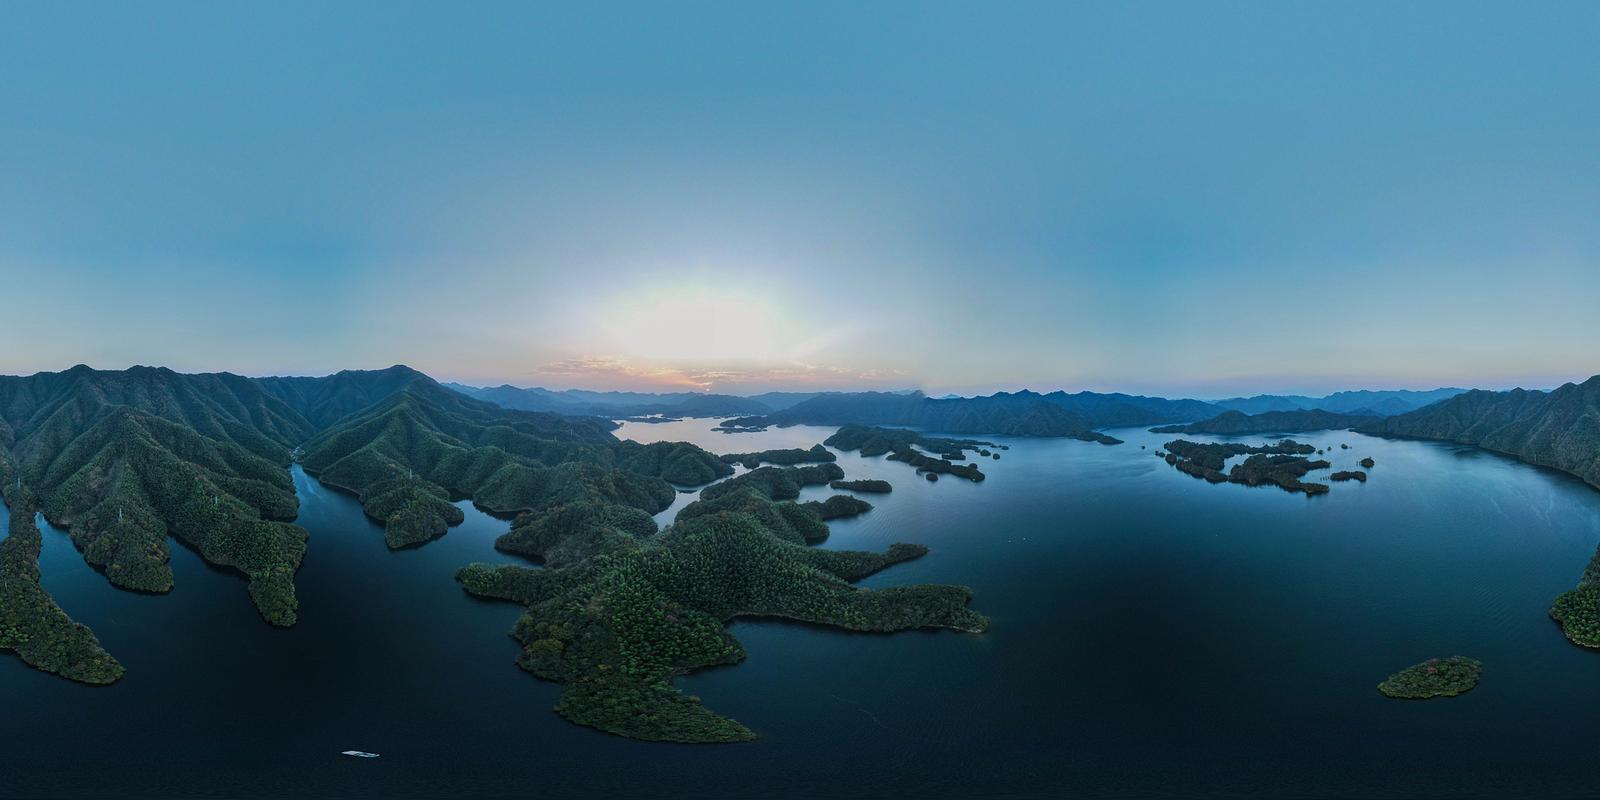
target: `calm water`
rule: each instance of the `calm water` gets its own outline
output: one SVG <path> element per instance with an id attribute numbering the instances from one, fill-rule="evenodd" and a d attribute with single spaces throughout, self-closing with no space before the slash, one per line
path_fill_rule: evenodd
<path id="1" fill-rule="evenodd" d="M 1544 613 L 1552 597 L 1572 585 L 1600 539 L 1600 493 L 1570 479 L 1469 449 L 1335 433 L 1297 437 L 1354 449 L 1332 451 L 1336 470 L 1369 455 L 1379 462 L 1366 485 L 1339 484 L 1324 498 L 1201 482 L 1173 470 L 1151 454 L 1168 436 L 1125 430 L 1121 447 L 1071 441 L 1013 440 L 984 483 L 921 480 L 904 464 L 842 455 L 849 478 L 884 477 L 897 487 L 865 516 L 835 523 L 825 547 L 878 549 L 900 540 L 928 543 L 931 554 L 868 579 L 867 586 L 937 581 L 967 583 L 994 626 L 985 636 L 919 632 L 877 637 L 760 621 L 734 624 L 749 661 L 682 679 L 681 686 L 761 733 L 759 742 L 728 747 L 636 743 L 572 726 L 550 712 L 559 688 L 516 670 L 508 632 L 519 609 L 469 599 L 450 578 L 461 563 L 514 561 L 490 546 L 508 524 L 466 507 L 468 522 L 426 546 L 391 554 L 355 502 L 295 473 L 311 544 L 300 578 L 301 625 L 285 632 L 260 623 L 238 577 L 210 569 L 185 548 L 173 546 L 178 590 L 161 598 L 122 593 L 85 565 L 63 533 L 45 529 L 45 584 L 129 668 L 113 688 L 83 688 L 0 657 L 0 704 L 10 737 L 0 752 L 0 795 L 26 797 L 91 795 L 632 796 L 1012 796 L 1185 794 L 1546 796 L 1588 794 L 1600 785 L 1592 729 L 1600 714 L 1600 655 L 1569 646 Z M 1390 672 L 1424 658 L 1461 653 L 1485 662 L 1483 684 L 1458 699 L 1418 703 L 1385 700 L 1373 687 Z M 813 445 L 831 431 L 806 427 L 725 436 L 695 421 L 624 427 L 625 438 L 692 440 L 719 452 Z M 382 752 L 376 761 L 338 756 L 345 748 Z"/>

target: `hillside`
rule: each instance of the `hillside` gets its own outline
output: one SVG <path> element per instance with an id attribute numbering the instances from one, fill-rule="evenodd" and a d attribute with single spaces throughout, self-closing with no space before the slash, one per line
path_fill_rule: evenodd
<path id="1" fill-rule="evenodd" d="M 819 504 L 795 504 L 799 486 L 841 474 L 831 463 L 825 467 L 761 468 L 715 487 L 719 490 L 685 508 L 667 530 L 657 535 L 654 521 L 642 513 L 580 502 L 521 517 L 496 547 L 544 559 L 544 569 L 474 564 L 459 571 L 457 578 L 472 595 L 522 604 L 527 610 L 511 635 L 523 646 L 517 665 L 542 678 L 566 684 L 555 710 L 573 722 L 629 738 L 684 742 L 734 742 L 756 738 L 752 729 L 709 709 L 671 684 L 672 678 L 694 670 L 743 661 L 745 651 L 724 627 L 737 617 L 773 617 L 856 631 L 885 633 L 924 627 L 982 632 L 988 620 L 967 607 L 971 592 L 960 586 L 918 585 L 862 590 L 850 584 L 897 563 L 923 556 L 927 548 L 897 542 L 882 553 L 815 549 L 805 546 L 828 535 Z"/>
<path id="2" fill-rule="evenodd" d="M 297 504 L 287 471 L 291 445 L 313 430 L 304 417 L 250 379 L 228 374 L 182 375 L 163 368 L 136 367 L 125 371 L 99 371 L 80 366 L 64 372 L 0 378 L 0 416 L 5 422 L 4 437 L 21 482 L 51 521 L 66 528 L 88 562 L 103 568 L 109 581 L 124 588 L 162 593 L 173 588 L 167 537 L 171 535 L 198 551 L 208 563 L 240 572 L 248 579 L 251 596 L 265 619 L 276 625 L 293 625 L 296 615 L 293 577 L 305 548 L 305 530 L 289 523 L 297 514 Z"/>
<path id="3" fill-rule="evenodd" d="M 1230 411 L 1206 420 L 1187 424 L 1152 428 L 1151 432 L 1226 435 L 1242 435 L 1266 433 L 1292 433 L 1336 429 L 1345 429 L 1372 422 L 1379 418 L 1371 415 L 1359 415 L 1339 414 L 1318 409 L 1310 410 L 1272 411 L 1249 415 L 1236 411 Z"/>
<path id="4" fill-rule="evenodd" d="M 1548 393 L 1518 389 L 1501 392 L 1473 390 L 1423 409 L 1367 424 L 1357 430 L 1372 434 L 1443 440 L 1480 446 L 1530 463 L 1562 470 L 1600 489 L 1600 375 L 1579 384 L 1568 383 Z M 1600 549 L 1583 572 L 1576 588 L 1556 598 L 1549 612 L 1571 642 L 1588 647 L 1600 647 Z"/>
<path id="5" fill-rule="evenodd" d="M 701 484 L 732 473 L 732 467 L 693 445 L 669 443 L 646 445 L 618 441 L 608 432 L 612 424 L 600 419 L 508 410 L 451 391 L 430 381 L 418 381 L 363 411 L 345 419 L 305 443 L 301 464 L 322 482 L 358 493 L 368 514 L 384 524 L 390 547 L 414 545 L 442 534 L 462 516 L 449 500 L 466 496 L 485 509 L 502 513 L 537 510 L 580 501 L 622 505 L 655 513 L 669 506 L 676 493 L 670 482 Z"/>
<path id="6" fill-rule="evenodd" d="M 1472 390 L 1426 408 L 1363 425 L 1359 431 L 1376 434 L 1445 440 L 1484 447 L 1528 462 L 1568 472 L 1600 488 L 1600 375 L 1579 384 L 1568 383 L 1549 393 L 1519 389 L 1501 392 Z"/>
<path id="7" fill-rule="evenodd" d="M 1296 395 L 1259 395 L 1252 397 L 1238 397 L 1215 401 L 1212 405 L 1253 415 L 1273 411 L 1286 411 L 1318 409 L 1338 413 L 1388 416 L 1409 412 L 1460 394 L 1467 390 L 1456 388 L 1440 388 L 1426 391 L 1404 390 L 1366 390 L 1342 391 L 1319 397 Z"/>

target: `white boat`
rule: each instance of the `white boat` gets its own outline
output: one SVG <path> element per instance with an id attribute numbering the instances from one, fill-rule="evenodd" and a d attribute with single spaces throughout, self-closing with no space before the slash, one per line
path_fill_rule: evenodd
<path id="1" fill-rule="evenodd" d="M 354 757 L 367 758 L 375 758 L 379 757 L 379 754 L 355 750 L 342 751 L 341 754 Z"/>

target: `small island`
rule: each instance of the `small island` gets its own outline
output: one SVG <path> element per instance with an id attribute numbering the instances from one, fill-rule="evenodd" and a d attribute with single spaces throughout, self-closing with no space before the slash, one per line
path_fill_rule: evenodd
<path id="1" fill-rule="evenodd" d="M 844 490 L 867 493 L 888 493 L 892 491 L 892 486 L 888 481 L 872 479 L 862 479 L 858 480 L 835 480 L 828 485 L 835 490 Z"/>
<path id="2" fill-rule="evenodd" d="M 1359 462 L 1361 466 L 1367 469 L 1372 469 L 1375 465 L 1375 461 L 1369 457 L 1365 457 Z"/>
<path id="3" fill-rule="evenodd" d="M 1427 699 L 1439 697 L 1453 697 L 1468 691 L 1477 685 L 1482 666 L 1480 662 L 1466 657 L 1455 656 L 1443 659 L 1435 658 L 1406 668 L 1390 676 L 1376 687 L 1386 696 L 1398 699 Z"/>
<path id="4" fill-rule="evenodd" d="M 808 449 L 794 448 L 769 450 L 747 453 L 726 454 L 719 457 L 723 462 L 729 464 L 738 464 L 753 470 L 763 463 L 784 466 L 791 466 L 804 463 L 829 463 L 837 461 L 837 456 L 821 444 L 817 444 Z"/>
<path id="5" fill-rule="evenodd" d="M 858 515 L 874 508 L 871 503 L 849 495 L 832 495 L 825 501 L 809 501 L 800 505 L 815 512 L 825 521 Z"/>
<path id="6" fill-rule="evenodd" d="M 1340 482 L 1353 480 L 1364 483 L 1367 479 L 1367 472 L 1356 470 L 1358 471 L 1336 471 L 1330 475 L 1330 480 Z"/>

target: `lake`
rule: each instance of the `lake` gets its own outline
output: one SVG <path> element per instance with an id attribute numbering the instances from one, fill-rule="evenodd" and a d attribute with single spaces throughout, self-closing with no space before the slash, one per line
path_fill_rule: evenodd
<path id="1" fill-rule="evenodd" d="M 64 533 L 44 526 L 43 582 L 72 617 L 90 626 L 129 672 L 114 687 L 86 688 L 0 657 L 0 702 L 10 737 L 0 756 L 0 796 L 651 796 L 748 797 L 1284 795 L 1547 797 L 1594 791 L 1592 724 L 1600 715 L 1600 654 L 1571 646 L 1545 612 L 1554 597 L 1574 584 L 1600 538 L 1600 493 L 1573 479 L 1470 448 L 1329 432 L 1294 437 L 1331 450 L 1335 470 L 1372 456 L 1369 482 L 1336 484 L 1326 497 L 1202 481 L 1178 472 L 1152 454 L 1170 435 L 1112 430 L 1125 444 L 985 437 L 1011 445 L 980 485 L 949 477 L 930 484 L 902 463 L 840 455 L 848 478 L 885 478 L 896 488 L 864 516 L 834 522 L 826 548 L 881 550 L 897 540 L 927 544 L 930 554 L 864 580 L 868 587 L 939 581 L 966 584 L 993 625 L 983 636 L 931 631 L 872 636 L 763 620 L 734 623 L 749 660 L 682 678 L 679 685 L 762 737 L 738 746 L 636 743 L 569 724 L 550 711 L 561 688 L 516 669 L 509 631 L 521 609 L 468 597 L 451 578 L 467 562 L 522 563 L 491 545 L 509 524 L 461 503 L 468 521 L 426 546 L 391 553 L 356 501 L 294 471 L 310 547 L 299 575 L 300 625 L 277 631 L 260 620 L 239 577 L 212 568 L 174 542 L 175 591 L 163 597 L 121 592 L 84 563 Z M 1374 687 L 1389 673 L 1429 657 L 1460 654 L 1485 663 L 1481 686 L 1458 698 L 1417 703 L 1386 699 Z M 713 433 L 709 420 L 624 425 L 620 437 L 694 441 L 718 453 L 812 445 L 832 429 L 797 427 L 744 435 Z M 383 753 L 372 761 L 338 755 L 347 748 Z"/>

